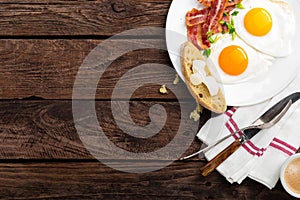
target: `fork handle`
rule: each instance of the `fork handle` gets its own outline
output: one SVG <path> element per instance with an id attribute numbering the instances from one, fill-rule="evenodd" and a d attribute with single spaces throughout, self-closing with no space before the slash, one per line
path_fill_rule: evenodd
<path id="1" fill-rule="evenodd" d="M 201 173 L 203 176 L 207 176 L 208 175 L 224 161 L 234 152 L 241 146 L 241 142 L 239 140 L 235 140 L 234 142 L 217 155 L 205 165 L 204 166 L 200 168 L 201 172 Z"/>

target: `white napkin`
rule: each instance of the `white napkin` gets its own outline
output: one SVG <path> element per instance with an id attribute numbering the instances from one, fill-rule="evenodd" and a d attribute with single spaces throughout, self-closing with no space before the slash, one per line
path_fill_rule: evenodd
<path id="1" fill-rule="evenodd" d="M 276 184 L 279 178 L 280 173 L 280 169 L 282 165 L 288 157 L 292 155 L 296 152 L 300 145 L 300 129 L 296 126 L 299 126 L 300 122 L 300 108 L 299 105 L 290 117 L 285 123 L 280 130 L 278 135 L 275 137 L 262 157 L 258 161 L 256 165 L 250 172 L 248 175 L 251 178 L 266 185 L 268 188 L 272 189 Z"/>
<path id="2" fill-rule="evenodd" d="M 297 128 L 300 121 L 300 115 L 299 100 L 293 104 L 285 115 L 277 124 L 270 128 L 261 131 L 241 147 L 223 162 L 217 169 L 230 183 L 236 182 L 241 183 L 247 176 L 265 185 L 271 189 L 274 187 L 279 177 L 279 171 L 281 166 L 288 156 L 293 155 L 300 145 L 300 129 Z M 201 129 L 197 135 L 200 140 L 207 144 L 209 144 L 239 129 L 249 125 L 263 113 L 283 98 L 296 91 L 300 91 L 300 73 L 287 88 L 279 94 L 267 101 L 256 105 L 245 107 L 233 108 L 224 114 L 209 120 Z M 237 136 L 229 138 L 205 154 L 206 158 L 210 160 L 234 141 Z"/>

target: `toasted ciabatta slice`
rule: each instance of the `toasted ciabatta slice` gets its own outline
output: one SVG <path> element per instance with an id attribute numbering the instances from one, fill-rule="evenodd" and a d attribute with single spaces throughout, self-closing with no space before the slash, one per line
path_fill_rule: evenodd
<path id="1" fill-rule="evenodd" d="M 211 96 L 208 89 L 204 83 L 201 84 L 196 86 L 191 83 L 190 78 L 191 74 L 193 74 L 193 70 L 192 68 L 194 59 L 195 60 L 205 60 L 204 56 L 200 53 L 200 52 L 192 43 L 188 42 L 185 43 L 181 45 L 181 62 L 183 74 L 185 78 L 185 81 L 192 95 L 196 100 L 196 101 L 204 107 L 216 113 L 223 113 L 226 109 L 227 108 L 225 98 L 223 93 L 221 89 L 220 88 L 217 94 L 218 95 Z M 210 74 L 209 70 L 206 66 L 206 74 Z"/>

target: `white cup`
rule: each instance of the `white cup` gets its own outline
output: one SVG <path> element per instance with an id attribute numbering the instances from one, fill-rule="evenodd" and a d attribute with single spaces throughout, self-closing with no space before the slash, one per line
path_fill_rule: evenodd
<path id="1" fill-rule="evenodd" d="M 288 166 L 289 167 L 290 167 L 289 164 L 296 159 L 300 159 L 300 153 L 297 153 L 288 158 L 285 162 L 281 168 L 280 177 L 281 182 L 285 190 L 291 195 L 295 197 L 300 198 L 300 188 L 299 190 L 300 185 L 296 186 L 299 193 L 292 189 L 287 185 L 289 185 L 288 181 L 285 180 L 285 172 Z M 298 169 L 297 169 L 299 173 L 300 173 L 300 165 L 297 165 Z M 300 174 L 295 178 L 299 177 L 298 178 L 299 182 L 300 180 Z"/>

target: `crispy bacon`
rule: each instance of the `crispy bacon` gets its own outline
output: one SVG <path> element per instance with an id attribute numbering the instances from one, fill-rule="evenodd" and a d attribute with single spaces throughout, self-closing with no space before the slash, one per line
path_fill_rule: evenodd
<path id="1" fill-rule="evenodd" d="M 211 6 L 211 2 L 214 0 L 198 0 L 198 2 L 205 6 L 210 7 Z"/>
<path id="2" fill-rule="evenodd" d="M 208 39 L 209 35 L 208 34 L 209 32 L 214 33 L 216 33 L 219 25 L 220 23 L 218 22 L 222 19 L 224 11 L 226 7 L 228 0 L 213 0 L 211 8 L 207 16 L 206 22 L 203 25 L 201 35 L 202 40 L 205 45 L 206 43 L 210 44 Z"/>
<path id="3" fill-rule="evenodd" d="M 230 18 L 230 14 L 225 12 L 226 14 L 222 16 L 221 20 L 225 22 L 230 22 L 231 16 Z"/>
<path id="4" fill-rule="evenodd" d="M 198 10 L 194 8 L 192 10 L 186 13 L 186 25 L 188 26 L 192 26 L 200 24 L 205 22 L 205 21 L 207 17 L 208 11 L 209 13 L 209 8 L 205 8 L 201 10 Z"/>
<path id="5" fill-rule="evenodd" d="M 213 0 L 212 5 L 211 3 L 211 8 L 207 16 L 206 23 L 203 24 L 203 34 L 207 35 L 207 32 L 212 31 L 210 32 L 214 32 L 216 29 L 218 25 L 220 20 L 222 19 L 224 11 L 226 7 L 228 0 Z"/>
<path id="6" fill-rule="evenodd" d="M 243 1 L 241 0 L 231 0 L 233 1 L 228 1 L 227 7 L 229 7 L 233 6 L 233 7 L 237 4 Z"/>
<path id="7" fill-rule="evenodd" d="M 198 0 L 198 2 L 207 7 L 211 7 L 211 5 L 213 1 L 214 0 Z M 243 1 L 241 0 L 231 0 L 233 1 L 228 1 L 227 6 L 230 6 L 228 7 L 233 6 L 234 6 L 239 3 Z"/>
<path id="8" fill-rule="evenodd" d="M 243 0 L 199 0 L 197 1 L 207 7 L 201 10 L 193 9 L 186 14 L 186 23 L 188 31 L 188 38 L 197 48 L 201 50 L 206 49 L 210 47 L 210 43 L 208 39 L 209 37 L 208 33 L 215 34 L 215 33 L 228 32 L 228 27 L 224 24 L 220 24 L 220 20 L 230 23 L 230 12 L 234 9 L 236 4 L 240 3 Z"/>
<path id="9" fill-rule="evenodd" d="M 224 22 L 224 24 L 220 24 L 220 22 L 217 28 L 215 33 L 228 32 L 228 28 Z M 222 16 L 221 20 L 225 22 L 230 23 L 230 18 L 231 20 L 229 13 L 231 10 L 227 12 L 226 10 L 228 10 L 226 9 L 231 7 L 227 7 L 224 12 L 225 14 L 226 12 L 226 14 Z"/>
<path id="10" fill-rule="evenodd" d="M 233 4 L 233 6 L 229 6 L 227 5 L 224 11 L 224 14 L 225 12 L 228 16 L 230 13 L 235 7 Z M 229 3 L 228 2 L 228 4 L 229 4 Z"/>
<path id="11" fill-rule="evenodd" d="M 198 24 L 198 25 L 187 27 L 188 31 L 188 40 L 194 44 L 197 48 L 201 50 L 206 49 L 210 47 L 210 45 L 209 41 L 204 41 L 201 36 L 202 30 L 202 24 Z"/>

